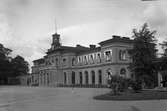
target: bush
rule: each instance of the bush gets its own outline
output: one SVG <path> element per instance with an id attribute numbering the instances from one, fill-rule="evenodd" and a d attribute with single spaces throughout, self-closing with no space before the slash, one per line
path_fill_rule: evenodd
<path id="1" fill-rule="evenodd" d="M 109 87 L 111 88 L 114 95 L 118 95 L 120 92 L 124 92 L 130 89 L 131 89 L 135 92 L 139 92 L 142 88 L 142 84 L 141 81 L 137 80 L 135 81 L 131 79 L 125 78 L 120 76 L 114 75 L 115 76 L 111 76 L 111 80 L 108 80 Z"/>
<path id="2" fill-rule="evenodd" d="M 128 88 L 128 86 L 129 88 L 132 82 L 131 81 L 133 80 L 125 78 L 120 76 L 114 75 L 115 76 L 111 76 L 111 80 L 108 80 L 108 83 L 110 87 L 111 88 L 114 95 L 116 95 L 120 93 L 118 92 L 123 92 L 127 90 Z"/>
<path id="3" fill-rule="evenodd" d="M 131 84 L 132 89 L 136 92 L 139 92 L 142 88 L 142 82 L 138 80 L 134 81 L 132 81 Z"/>

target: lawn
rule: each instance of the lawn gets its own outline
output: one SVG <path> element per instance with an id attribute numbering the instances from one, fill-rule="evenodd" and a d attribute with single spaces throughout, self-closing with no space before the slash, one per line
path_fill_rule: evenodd
<path id="1" fill-rule="evenodd" d="M 99 95 L 94 97 L 95 100 L 108 100 L 123 101 L 128 101 L 143 100 L 154 100 L 167 99 L 167 91 L 150 90 L 144 90 L 142 91 L 141 91 L 137 93 L 127 92 L 123 92 L 118 95 L 113 95 L 112 93 L 102 94 L 104 95 Z"/>

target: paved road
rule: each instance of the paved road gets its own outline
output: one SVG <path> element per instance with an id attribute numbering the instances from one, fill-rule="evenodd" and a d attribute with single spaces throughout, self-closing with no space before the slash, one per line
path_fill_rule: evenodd
<path id="1" fill-rule="evenodd" d="M 92 97 L 96 95 L 105 93 L 109 91 L 108 89 L 101 89 L 81 88 L 74 88 L 74 90 L 72 90 L 72 88 L 44 88 L 32 87 L 34 88 L 26 87 L 0 87 L 0 111 L 167 111 L 167 100 L 163 100 L 145 101 L 103 101 L 93 100 Z"/>

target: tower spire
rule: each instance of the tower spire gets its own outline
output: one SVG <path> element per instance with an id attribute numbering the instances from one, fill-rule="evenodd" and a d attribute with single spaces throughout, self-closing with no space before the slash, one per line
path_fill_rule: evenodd
<path id="1" fill-rule="evenodd" d="M 57 24 L 56 17 L 54 21 L 55 21 L 55 32 L 57 35 Z"/>
<path id="2" fill-rule="evenodd" d="M 54 22 L 55 26 L 55 34 L 52 35 L 52 41 L 51 48 L 53 51 L 56 47 L 57 48 L 61 46 L 60 39 L 60 34 L 57 33 L 57 28 L 56 17 L 54 21 L 55 23 Z"/>

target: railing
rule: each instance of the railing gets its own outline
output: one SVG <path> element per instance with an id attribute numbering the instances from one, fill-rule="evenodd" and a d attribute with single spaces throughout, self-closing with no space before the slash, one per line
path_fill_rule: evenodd
<path id="1" fill-rule="evenodd" d="M 64 84 L 58 84 L 57 87 L 71 87 L 84 88 L 107 88 L 107 85 L 97 84 L 70 84 L 72 85 Z"/>

